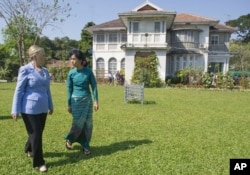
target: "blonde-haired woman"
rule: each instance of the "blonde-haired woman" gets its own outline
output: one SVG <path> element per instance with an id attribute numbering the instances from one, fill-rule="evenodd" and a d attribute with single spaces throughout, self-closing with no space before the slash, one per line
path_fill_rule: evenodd
<path id="1" fill-rule="evenodd" d="M 33 168 L 38 167 L 40 172 L 46 172 L 47 169 L 43 155 L 42 140 L 42 136 L 46 121 L 47 113 L 52 114 L 53 112 L 53 105 L 50 88 L 50 76 L 48 70 L 44 67 L 45 59 L 45 54 L 44 49 L 36 45 L 32 45 L 28 50 L 28 54 L 31 60 L 28 64 L 20 67 L 19 69 L 17 83 L 13 99 L 12 109 L 11 113 L 13 118 L 16 122 L 19 114 L 21 114 L 27 131 L 28 137 L 24 150 L 28 157 L 33 157 Z"/>

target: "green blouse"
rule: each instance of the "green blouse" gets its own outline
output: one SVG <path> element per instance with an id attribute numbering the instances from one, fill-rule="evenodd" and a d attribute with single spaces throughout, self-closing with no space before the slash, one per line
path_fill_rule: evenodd
<path id="1" fill-rule="evenodd" d="M 67 84 L 68 102 L 68 106 L 71 106 L 71 98 L 74 97 L 87 97 L 91 98 L 91 95 L 90 86 L 93 94 L 94 101 L 98 102 L 98 96 L 97 83 L 94 75 L 91 69 L 87 67 L 83 67 L 82 69 L 78 70 L 75 68 L 70 70 L 68 74 L 67 80 Z"/>

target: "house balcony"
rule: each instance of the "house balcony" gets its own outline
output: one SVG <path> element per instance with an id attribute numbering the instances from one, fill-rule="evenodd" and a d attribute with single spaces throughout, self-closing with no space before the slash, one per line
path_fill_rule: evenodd
<path id="1" fill-rule="evenodd" d="M 205 47 L 201 45 L 197 42 L 172 42 L 170 45 L 171 48 L 174 49 L 181 49 L 185 50 L 192 49 L 202 49 Z"/>
<path id="2" fill-rule="evenodd" d="M 163 49 L 167 49 L 168 45 L 168 43 L 126 43 L 121 46 L 121 47 L 129 49 L 136 48 L 148 48 L 153 49 L 151 48 Z"/>
<path id="3" fill-rule="evenodd" d="M 93 47 L 95 51 L 120 51 L 122 49 L 136 49 L 134 48 L 141 49 L 145 49 L 150 48 L 150 49 L 154 48 L 161 49 L 167 49 L 168 45 L 168 43 L 104 43 L 102 44 L 94 44 Z"/>
<path id="4" fill-rule="evenodd" d="M 210 44 L 208 48 L 209 51 L 214 52 L 229 52 L 229 43 L 225 43 L 223 44 L 213 44 L 215 45 Z"/>
<path id="5" fill-rule="evenodd" d="M 150 33 L 134 33 L 128 34 L 127 39 L 127 43 L 123 43 L 125 44 L 124 46 L 129 49 L 130 48 L 152 48 L 165 49 L 168 47 L 168 43 L 166 43 L 166 33 L 152 33 L 148 32 Z"/>
<path id="6" fill-rule="evenodd" d="M 121 43 L 96 43 L 98 44 L 93 44 L 93 47 L 95 51 L 119 51 L 121 50 L 120 45 L 121 47 Z"/>
<path id="7" fill-rule="evenodd" d="M 178 50 L 178 49 L 182 50 L 181 49 L 185 50 L 194 49 L 198 49 L 203 50 L 207 48 L 204 44 L 201 44 L 197 42 L 174 42 L 173 44 L 173 41 L 170 45 L 171 48 L 174 49 Z M 211 43 L 208 47 L 208 50 L 212 52 L 229 52 L 229 43 L 223 43 L 225 44 L 221 44 L 211 45 Z"/>

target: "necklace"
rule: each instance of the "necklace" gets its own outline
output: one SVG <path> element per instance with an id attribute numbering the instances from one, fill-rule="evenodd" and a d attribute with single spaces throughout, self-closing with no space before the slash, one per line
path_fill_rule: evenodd
<path id="1" fill-rule="evenodd" d="M 31 63 L 35 69 L 39 72 L 43 71 L 42 70 L 42 67 L 37 65 L 38 64 L 32 61 Z"/>
<path id="2" fill-rule="evenodd" d="M 32 61 L 32 64 L 35 69 L 41 76 L 44 81 L 46 79 L 46 75 L 42 67 L 40 67 L 36 66 Z"/>

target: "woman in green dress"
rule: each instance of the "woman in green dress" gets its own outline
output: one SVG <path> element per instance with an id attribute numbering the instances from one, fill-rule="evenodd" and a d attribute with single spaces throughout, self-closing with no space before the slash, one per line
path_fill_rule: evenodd
<path id="1" fill-rule="evenodd" d="M 67 79 L 68 106 L 68 112 L 72 114 L 72 125 L 70 130 L 65 137 L 66 143 L 66 149 L 73 149 L 73 143 L 77 142 L 81 144 L 84 154 L 86 155 L 90 154 L 90 142 L 92 134 L 93 126 L 93 108 L 96 112 L 99 108 L 98 103 L 98 96 L 97 83 L 94 75 L 91 69 L 87 67 L 87 62 L 84 55 L 80 50 L 76 49 L 71 49 L 69 55 L 72 64 L 74 68 L 69 71 Z"/>

